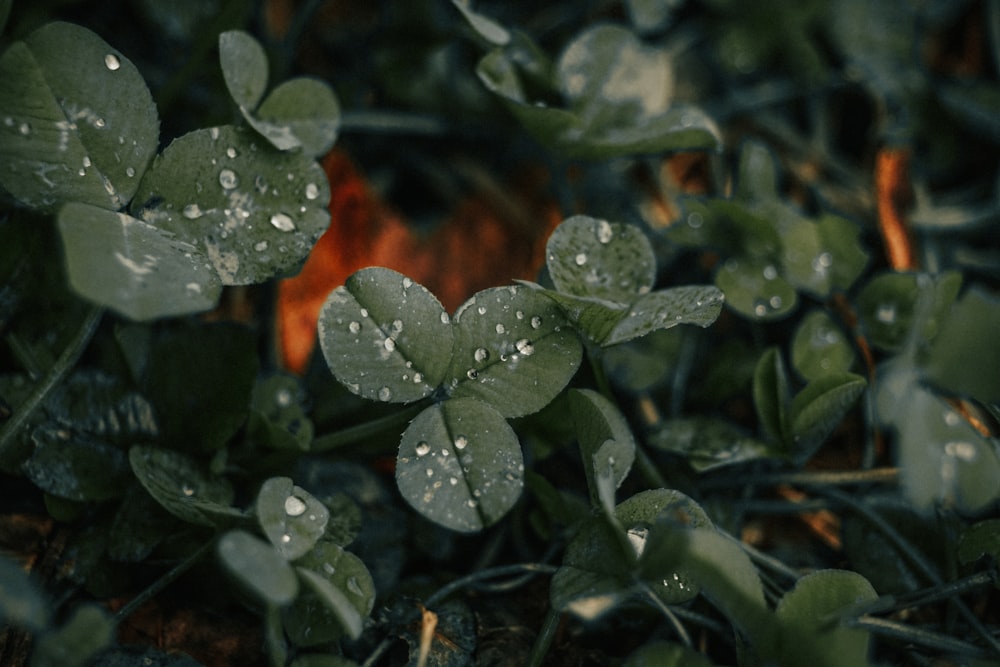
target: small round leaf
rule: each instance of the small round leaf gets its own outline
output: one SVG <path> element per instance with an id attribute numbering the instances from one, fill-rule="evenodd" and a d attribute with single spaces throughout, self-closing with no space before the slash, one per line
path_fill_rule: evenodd
<path id="1" fill-rule="evenodd" d="M 766 260 L 744 257 L 733 258 L 727 260 L 716 273 L 715 284 L 725 295 L 726 303 L 739 313 L 748 318 L 756 320 L 770 320 L 779 319 L 789 314 L 797 304 L 797 294 L 785 278 L 780 275 L 777 267 Z"/>
<path id="2" fill-rule="evenodd" d="M 258 493 L 255 507 L 258 520 L 265 534 L 281 555 L 288 560 L 295 560 L 308 553 L 324 534 L 329 517 L 329 512 L 326 506 L 302 488 L 295 486 L 289 477 L 275 477 L 265 481 Z"/>
<path id="3" fill-rule="evenodd" d="M 243 530 L 231 530 L 222 536 L 217 544 L 218 555 L 227 572 L 257 599 L 268 606 L 281 606 L 290 603 L 298 593 L 299 587 L 297 578 L 294 570 L 272 545 Z"/>
<path id="4" fill-rule="evenodd" d="M 300 147 L 306 156 L 317 157 L 329 151 L 336 141 L 340 119 L 340 108 L 337 99 L 329 85 L 318 79 L 302 77 L 284 82 L 273 90 L 263 102 L 254 116 L 245 116 L 250 125 L 276 148 L 284 151 Z"/>
<path id="5" fill-rule="evenodd" d="M 721 311 L 725 299 L 723 294 L 718 288 L 711 286 L 681 286 L 641 295 L 633 301 L 628 309 L 603 341 L 601 345 L 613 345 L 633 340 L 658 330 L 668 329 L 680 324 L 691 324 L 703 327 L 711 325 L 717 318 Z"/>
<path id="6" fill-rule="evenodd" d="M 578 369 L 583 349 L 556 304 L 537 291 L 516 286 L 487 289 L 476 294 L 458 308 L 454 317 L 455 344 L 448 375 L 452 397 L 475 397 L 491 405 L 505 417 L 511 418 L 533 413 L 547 405 L 566 385 Z"/>
<path id="7" fill-rule="evenodd" d="M 265 92 L 268 80 L 268 60 L 260 43 L 252 36 L 242 30 L 230 30 L 219 34 L 219 53 L 222 72 L 229 93 L 240 109 L 254 110 Z"/>
<path id="8" fill-rule="evenodd" d="M 471 398 L 457 398 L 427 408 L 413 420 L 402 436 L 396 470 L 397 485 L 406 501 L 429 520 L 456 531 L 476 532 L 499 521 L 521 496 L 524 468 L 519 440 L 502 415 L 490 406 Z"/>
<path id="9" fill-rule="evenodd" d="M 792 364 L 801 375 L 808 380 L 816 379 L 828 374 L 848 371 L 855 361 L 855 354 L 852 346 L 843 332 L 824 311 L 815 310 L 804 317 L 797 327 L 792 343 Z"/>
<path id="10" fill-rule="evenodd" d="M 76 501 L 100 501 L 120 496 L 124 491 L 130 476 L 125 453 L 120 449 L 104 442 L 73 433 L 65 429 L 44 427 L 36 428 L 32 436 L 35 447 L 31 457 L 24 465 L 24 473 L 37 486 L 44 491 L 61 498 Z"/>
<path id="11" fill-rule="evenodd" d="M 386 268 L 374 267 L 358 271 L 329 295 L 320 313 L 318 327 L 320 344 L 328 366 L 337 379 L 354 393 L 369 399 L 397 403 L 411 402 L 429 396 L 441 382 L 450 363 L 454 335 L 449 318 L 438 300 L 427 289 L 401 274 Z"/>

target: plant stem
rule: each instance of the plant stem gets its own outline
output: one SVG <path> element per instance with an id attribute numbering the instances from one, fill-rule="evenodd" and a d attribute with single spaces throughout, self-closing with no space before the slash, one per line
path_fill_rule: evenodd
<path id="1" fill-rule="evenodd" d="M 554 639 L 560 620 L 561 614 L 554 609 L 550 608 L 547 613 L 541 629 L 538 634 L 533 645 L 531 655 L 528 663 L 529 667 L 540 667 L 543 663 L 546 655 Z"/>
<path id="2" fill-rule="evenodd" d="M 441 602 L 455 592 L 471 584 L 482 580 L 516 574 L 529 573 L 554 574 L 559 568 L 553 565 L 538 563 L 526 563 L 502 566 L 485 570 L 477 571 L 448 583 L 425 600 L 425 605 L 430 608 Z"/>
<path id="3" fill-rule="evenodd" d="M 822 472 L 793 472 L 762 474 L 751 476 L 742 475 L 721 477 L 705 480 L 702 485 L 703 489 L 734 487 L 741 487 L 749 484 L 764 485 L 776 485 L 781 484 L 804 485 L 816 487 L 827 487 L 878 483 L 893 484 L 898 482 L 899 468 L 875 468 L 877 469 Z"/>
<path id="4" fill-rule="evenodd" d="M 0 430 L 0 459 L 22 427 L 45 401 L 50 393 L 73 368 L 88 345 L 104 312 L 101 307 L 92 307 L 85 315 L 81 324 L 75 335 L 57 359 L 47 375 L 7 421 Z"/>
<path id="5" fill-rule="evenodd" d="M 310 447 L 311 453 L 323 452 L 353 444 L 380 434 L 392 428 L 397 428 L 409 422 L 425 407 L 423 403 L 419 403 L 401 410 L 370 421 L 352 426 L 315 438 Z"/>
<path id="6" fill-rule="evenodd" d="M 644 591 L 647 598 L 667 619 L 673 628 L 679 638 L 686 647 L 692 648 L 693 644 L 690 636 L 686 629 L 677 616 L 650 587 L 644 585 Z"/>
<path id="7" fill-rule="evenodd" d="M 133 598 L 116 613 L 114 619 L 115 623 L 119 624 L 149 600 L 165 588 L 193 566 L 209 551 L 214 544 L 214 539 L 207 542 Z"/>
<path id="8" fill-rule="evenodd" d="M 885 619 L 868 616 L 864 616 L 857 619 L 845 621 L 849 627 L 861 628 L 885 636 L 900 639 L 908 643 L 921 645 L 933 649 L 951 653 L 959 653 L 966 656 L 980 656 L 985 657 L 990 654 L 981 648 L 950 636 L 941 634 Z"/>

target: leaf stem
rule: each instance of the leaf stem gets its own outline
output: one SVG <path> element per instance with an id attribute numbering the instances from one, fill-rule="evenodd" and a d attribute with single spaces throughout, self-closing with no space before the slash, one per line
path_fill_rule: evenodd
<path id="1" fill-rule="evenodd" d="M 49 394 L 73 368 L 88 345 L 102 317 L 104 310 L 99 307 L 91 307 L 84 317 L 79 329 L 55 362 L 48 374 L 16 410 L 0 431 L 0 458 L 24 425 L 41 405 L 43 405 Z"/>
<path id="2" fill-rule="evenodd" d="M 900 469 L 891 467 L 863 470 L 808 472 L 789 472 L 769 473 L 753 475 L 723 476 L 705 480 L 702 485 L 703 489 L 734 487 L 741 487 L 749 484 L 762 485 L 777 485 L 781 484 L 806 485 L 813 487 L 829 487 L 879 483 L 894 484 L 898 482 Z"/>
<path id="3" fill-rule="evenodd" d="M 967 656 L 980 656 L 985 657 L 991 654 L 981 648 L 950 636 L 915 627 L 886 619 L 868 616 L 863 616 L 857 619 L 845 621 L 848 626 L 867 630 L 880 635 L 900 639 L 908 643 L 920 645 L 949 653 L 960 653 Z"/>
<path id="4" fill-rule="evenodd" d="M 400 427 L 412 420 L 425 407 L 423 403 L 419 403 L 398 411 L 373 420 L 352 426 L 315 438 L 310 447 L 310 453 L 323 452 L 328 451 L 356 443 L 380 434 L 391 429 Z"/>
<path id="5" fill-rule="evenodd" d="M 547 574 L 553 574 L 560 569 L 556 566 L 542 563 L 525 563 L 494 567 L 490 569 L 477 571 L 448 583 L 426 599 L 425 604 L 430 609 L 457 591 L 471 584 L 487 579 L 524 573 Z"/>
<path id="6" fill-rule="evenodd" d="M 115 624 L 119 624 L 130 615 L 196 564 L 214 545 L 214 540 L 210 540 L 203 545 L 133 598 L 116 613 L 114 619 Z"/>
<path id="7" fill-rule="evenodd" d="M 544 662 L 545 657 L 554 639 L 560 621 L 561 615 L 558 611 L 550 607 L 547 613 L 541 629 L 534 642 L 528 663 L 529 667 L 540 667 Z"/>
<path id="8" fill-rule="evenodd" d="M 645 596 L 651 603 L 655 607 L 665 616 L 679 638 L 686 647 L 693 648 L 693 644 L 690 635 L 678 617 L 649 586 L 643 586 Z"/>

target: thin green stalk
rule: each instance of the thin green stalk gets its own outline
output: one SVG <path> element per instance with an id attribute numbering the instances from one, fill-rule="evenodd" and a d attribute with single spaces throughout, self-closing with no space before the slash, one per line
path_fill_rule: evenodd
<path id="1" fill-rule="evenodd" d="M 214 544 L 214 540 L 206 543 L 154 582 L 131 600 L 114 615 L 114 623 L 119 624 L 149 600 L 155 596 L 192 567 L 207 554 Z"/>
<path id="2" fill-rule="evenodd" d="M 483 580 L 512 575 L 518 575 L 523 573 L 546 574 L 553 574 L 560 569 L 556 566 L 542 563 L 526 563 L 501 566 L 485 570 L 477 571 L 448 583 L 425 600 L 425 606 L 431 608 L 459 590 L 473 584 Z"/>
<path id="3" fill-rule="evenodd" d="M 864 616 L 857 619 L 845 621 L 849 627 L 861 628 L 876 634 L 901 640 L 910 644 L 915 644 L 939 651 L 951 653 L 957 653 L 968 656 L 988 657 L 990 654 L 981 648 L 950 636 L 915 627 L 886 619 L 868 616 Z"/>
<path id="4" fill-rule="evenodd" d="M 104 311 L 99 307 L 92 307 L 87 313 L 75 335 L 60 355 L 44 379 L 38 383 L 32 392 L 0 429 L 0 459 L 24 425 L 45 401 L 50 393 L 74 367 L 88 345 L 99 323 Z"/>
<path id="5" fill-rule="evenodd" d="M 769 485 L 788 484 L 821 487 L 848 486 L 862 484 L 895 484 L 899 480 L 899 468 L 886 467 L 873 469 L 861 470 L 814 472 L 789 472 L 752 475 L 724 476 L 707 479 L 702 484 L 702 489 L 740 487 L 750 484 L 761 485 Z"/>
<path id="6" fill-rule="evenodd" d="M 399 428 L 405 425 L 424 409 L 424 403 L 419 403 L 414 405 L 373 420 L 359 424 L 315 438 L 310 447 L 310 452 L 323 452 L 354 444 L 382 434 L 391 429 Z"/>
<path id="7" fill-rule="evenodd" d="M 661 598 L 648 586 L 644 586 L 645 597 L 649 600 L 651 604 L 659 610 L 667 619 L 673 628 L 678 637 L 686 647 L 693 648 L 693 643 L 687 630 L 669 606 L 665 604 Z"/>
<path id="8" fill-rule="evenodd" d="M 534 642 L 528 664 L 528 667 L 541 667 L 544 663 L 545 658 L 554 639 L 562 615 L 554 609 L 550 608 L 546 616 L 542 626 Z"/>

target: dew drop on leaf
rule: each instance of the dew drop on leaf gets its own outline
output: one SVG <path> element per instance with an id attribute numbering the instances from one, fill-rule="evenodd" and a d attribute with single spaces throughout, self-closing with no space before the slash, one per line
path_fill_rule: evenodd
<path id="1" fill-rule="evenodd" d="M 480 306 L 477 308 L 477 312 L 481 315 L 483 315 L 486 313 L 486 309 L 484 306 Z"/>
<path id="2" fill-rule="evenodd" d="M 454 441 L 454 445 L 457 450 L 464 450 L 468 444 L 468 439 L 462 435 L 458 435 Z"/>
<path id="3" fill-rule="evenodd" d="M 319 194 L 319 190 L 318 186 L 314 183 L 308 183 L 305 188 L 305 195 L 308 200 L 315 200 Z"/>
<path id="4" fill-rule="evenodd" d="M 287 232 L 295 231 L 295 224 L 289 216 L 283 213 L 276 213 L 270 217 L 270 224 L 280 231 Z"/>
<path id="5" fill-rule="evenodd" d="M 392 396 L 392 391 L 388 386 L 384 386 L 379 389 L 378 396 L 379 400 L 386 402 L 390 401 Z"/>
<path id="6" fill-rule="evenodd" d="M 291 494 L 284 500 L 284 508 L 285 512 L 288 516 L 295 517 L 302 515 L 306 511 L 307 507 L 306 503 L 300 498 Z"/>
<path id="7" fill-rule="evenodd" d="M 472 380 L 476 379 L 478 376 L 478 371 L 475 369 L 469 368 L 466 374 L 469 379 Z"/>
<path id="8" fill-rule="evenodd" d="M 115 55 L 110 53 L 105 55 L 104 60 L 105 65 L 109 71 L 115 71 L 119 69 L 121 65 L 120 59 Z"/>
<path id="9" fill-rule="evenodd" d="M 425 441 L 420 441 L 417 445 L 415 449 L 417 456 L 424 456 L 429 453 L 431 448 L 429 444 Z"/>
<path id="10" fill-rule="evenodd" d="M 498 323 L 495 328 L 496 333 L 499 334 L 503 334 L 507 331 L 505 327 L 502 323 Z"/>
<path id="11" fill-rule="evenodd" d="M 525 356 L 530 356 L 534 351 L 533 343 L 527 339 L 519 339 L 515 344 L 517 350 L 521 354 Z"/>
<path id="12" fill-rule="evenodd" d="M 776 268 L 772 265 L 767 265 L 763 270 L 763 275 L 766 280 L 773 280 L 777 278 L 778 273 Z"/>
<path id="13" fill-rule="evenodd" d="M 530 321 L 530 326 L 534 329 L 539 329 L 542 324 L 542 318 L 539 316 L 533 316 Z"/>
<path id="14" fill-rule="evenodd" d="M 599 220 L 597 227 L 596 234 L 598 241 L 602 244 L 607 244 L 613 239 L 613 230 L 609 222 L 605 220 Z"/>
<path id="15" fill-rule="evenodd" d="M 383 345 L 386 350 L 390 352 L 395 350 L 395 341 L 391 338 L 387 337 L 384 341 Z"/>
<path id="16" fill-rule="evenodd" d="M 348 326 L 349 331 L 356 334 L 360 332 L 361 328 L 360 322 L 355 321 L 351 321 Z"/>
<path id="17" fill-rule="evenodd" d="M 584 266 L 587 262 L 587 255 L 584 253 L 580 253 L 575 256 L 574 260 L 577 266 Z"/>
<path id="18" fill-rule="evenodd" d="M 202 213 L 200 208 L 197 204 L 190 204 L 185 206 L 182 212 L 185 217 L 193 220 L 201 217 Z"/>
<path id="19" fill-rule="evenodd" d="M 254 246 L 254 249 L 259 252 L 265 251 L 268 247 L 268 242 L 265 240 L 257 242 Z"/>
<path id="20" fill-rule="evenodd" d="M 219 184 L 225 189 L 235 189 L 238 185 L 238 178 L 235 172 L 230 169 L 224 169 L 219 172 Z"/>
<path id="21" fill-rule="evenodd" d="M 476 349 L 474 353 L 474 357 L 477 362 L 483 362 L 489 359 L 489 351 L 481 347 Z"/>

